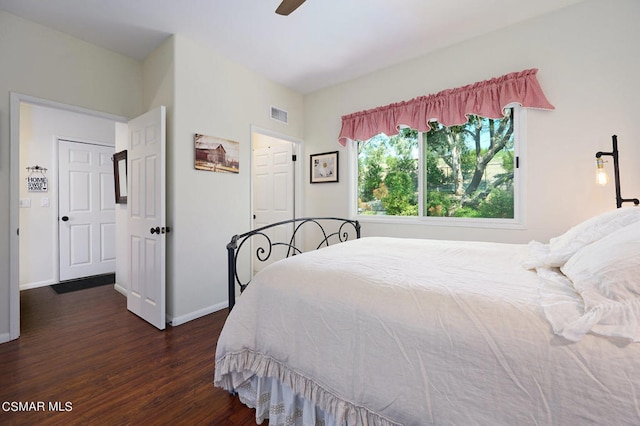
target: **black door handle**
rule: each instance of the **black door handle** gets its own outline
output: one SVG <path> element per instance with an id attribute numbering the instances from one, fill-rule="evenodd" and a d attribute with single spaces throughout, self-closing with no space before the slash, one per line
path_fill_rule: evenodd
<path id="1" fill-rule="evenodd" d="M 160 227 L 154 227 L 156 228 L 151 228 L 150 230 L 151 234 L 158 233 L 156 234 L 160 234 Z"/>
<path id="2" fill-rule="evenodd" d="M 62 216 L 61 220 L 65 222 L 69 220 L 69 217 L 67 216 Z"/>

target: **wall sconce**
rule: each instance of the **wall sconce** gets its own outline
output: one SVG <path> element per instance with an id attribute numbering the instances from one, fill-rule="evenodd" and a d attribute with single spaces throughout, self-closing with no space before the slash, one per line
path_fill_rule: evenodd
<path id="1" fill-rule="evenodd" d="M 608 182 L 608 177 L 606 172 L 604 168 L 604 160 L 601 158 L 596 158 L 597 171 L 596 172 L 596 184 L 600 185 L 601 186 L 605 186 Z"/>
<path id="2" fill-rule="evenodd" d="M 604 167 L 602 156 L 613 156 L 615 186 L 616 192 L 616 202 L 617 208 L 620 208 L 624 202 L 632 202 L 636 205 L 640 204 L 640 202 L 637 198 L 625 199 L 621 197 L 619 170 L 619 164 L 618 159 L 619 155 L 617 145 L 617 136 L 613 134 L 612 138 L 613 148 L 612 152 L 604 152 L 600 151 L 596 153 L 596 161 L 597 169 L 596 180 L 599 185 L 606 185 L 608 179 Z"/>

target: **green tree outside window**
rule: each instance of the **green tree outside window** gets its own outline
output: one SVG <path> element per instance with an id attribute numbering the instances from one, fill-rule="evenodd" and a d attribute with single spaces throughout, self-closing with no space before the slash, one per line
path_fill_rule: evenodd
<path id="1" fill-rule="evenodd" d="M 465 217 L 514 219 L 514 130 L 513 109 L 508 109 L 505 118 L 491 119 L 471 115 L 465 125 L 446 127 L 432 121 L 430 132 L 422 133 L 412 129 L 402 129 L 399 134 L 390 137 L 380 134 L 358 144 L 358 213 L 364 215 L 415 216 Z M 419 208 L 420 191 L 424 192 L 422 209 Z"/>

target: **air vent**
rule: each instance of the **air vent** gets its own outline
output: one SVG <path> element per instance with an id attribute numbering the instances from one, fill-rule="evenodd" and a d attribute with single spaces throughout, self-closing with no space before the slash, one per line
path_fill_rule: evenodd
<path id="1" fill-rule="evenodd" d="M 288 123 L 288 115 L 287 111 L 272 106 L 271 109 L 271 118 L 286 124 Z"/>

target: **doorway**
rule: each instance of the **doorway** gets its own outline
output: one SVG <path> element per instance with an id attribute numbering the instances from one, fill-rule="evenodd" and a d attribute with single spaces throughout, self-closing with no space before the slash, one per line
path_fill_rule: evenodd
<path id="1" fill-rule="evenodd" d="M 256 229 L 269 224 L 296 218 L 301 216 L 301 188 L 302 164 L 299 154 L 302 150 L 302 141 L 262 129 L 252 128 L 252 229 Z M 269 229 L 269 237 L 276 241 L 287 241 L 294 230 L 292 226 Z M 276 260 L 285 257 L 286 249 L 282 253 L 274 252 L 266 262 L 253 262 L 252 269 L 254 273 Z"/>
<path id="2" fill-rule="evenodd" d="M 107 274 L 115 275 L 116 260 L 115 197 L 113 157 L 115 147 L 64 140 L 58 140 L 58 229 L 59 251 L 59 282 Z"/>
<path id="3" fill-rule="evenodd" d="M 10 299 L 9 303 L 10 341 L 20 336 L 20 298 L 21 282 L 29 282 L 32 288 L 59 282 L 58 211 L 58 139 L 62 138 L 83 142 L 91 142 L 115 148 L 117 123 L 126 122 L 125 118 L 11 92 L 10 99 L 10 235 Z M 26 167 L 36 167 L 47 169 L 48 188 L 46 192 L 25 194 Z M 21 255 L 21 245 L 26 244 L 27 228 L 21 229 L 21 209 L 40 216 L 39 225 L 30 230 L 33 237 L 28 250 Z M 24 276 L 36 273 L 40 275 Z"/>

